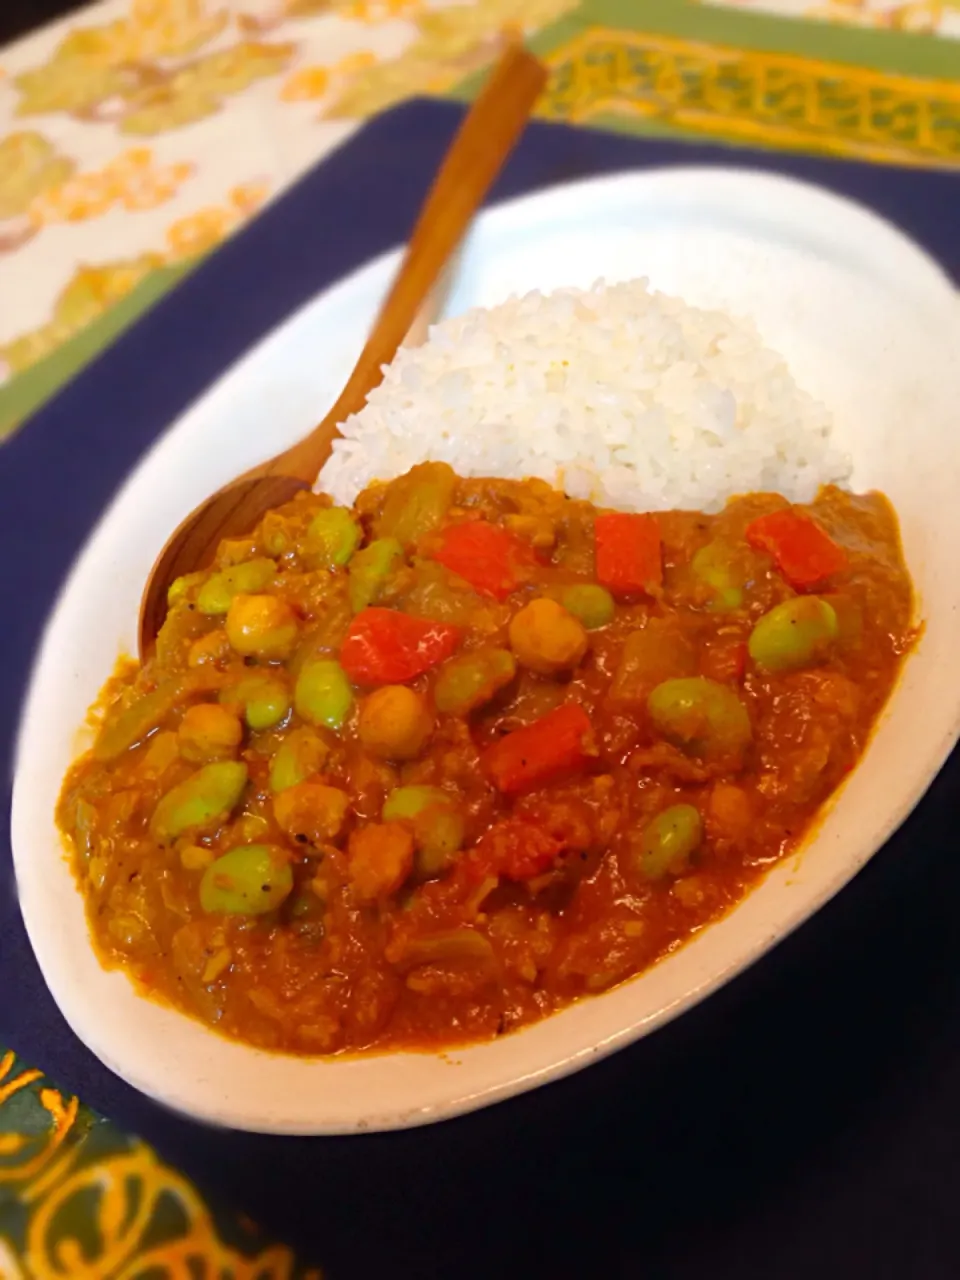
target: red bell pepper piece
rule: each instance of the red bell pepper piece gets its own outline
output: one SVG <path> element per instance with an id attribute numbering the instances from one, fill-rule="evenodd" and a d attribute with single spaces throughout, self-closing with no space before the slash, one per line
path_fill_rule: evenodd
<path id="1" fill-rule="evenodd" d="M 510 733 L 487 749 L 481 757 L 481 764 L 486 774 L 500 791 L 506 794 L 515 794 L 549 782 L 561 775 L 583 767 L 592 754 L 590 747 L 591 722 L 583 708 L 575 703 L 566 703 L 528 726 Z"/>
<path id="2" fill-rule="evenodd" d="M 503 600 L 519 587 L 538 561 L 529 545 L 508 531 L 486 521 L 480 520 L 448 526 L 440 536 L 440 543 L 433 557 L 451 571 L 463 578 L 479 592 Z"/>
<path id="3" fill-rule="evenodd" d="M 597 580 L 615 595 L 624 596 L 640 593 L 652 594 L 661 586 L 663 578 L 661 539 L 658 521 L 653 514 L 610 513 L 597 516 L 594 521 Z"/>
<path id="4" fill-rule="evenodd" d="M 810 517 L 788 507 L 760 517 L 747 526 L 745 534 L 748 543 L 754 548 L 766 551 L 772 556 L 779 571 L 789 584 L 797 590 L 811 587 L 846 567 L 848 561 L 845 551 Z"/>
<path id="5" fill-rule="evenodd" d="M 564 849 L 563 844 L 553 836 L 531 822 L 510 818 L 495 824 L 483 835 L 469 855 L 469 873 L 474 879 L 481 880 L 489 876 L 495 876 L 517 881 L 531 879 L 550 869 Z"/>
<path id="6" fill-rule="evenodd" d="M 340 662 L 349 678 L 359 685 L 403 683 L 412 680 L 453 654 L 460 642 L 460 630 L 452 625 L 420 619 L 386 608 L 371 607 L 361 611 L 352 619 L 340 651 Z"/>

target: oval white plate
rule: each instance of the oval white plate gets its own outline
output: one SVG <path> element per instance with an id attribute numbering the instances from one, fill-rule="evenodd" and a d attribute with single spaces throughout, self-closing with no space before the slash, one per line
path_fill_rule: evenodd
<path id="1" fill-rule="evenodd" d="M 83 908 L 52 820 L 59 785 L 77 749 L 77 729 L 121 650 L 133 649 L 139 592 L 159 545 L 188 510 L 218 485 L 305 432 L 331 404 L 395 267 L 396 254 L 375 262 L 316 299 L 248 355 L 170 429 L 131 478 L 85 547 L 59 600 L 43 641 L 21 727 L 13 808 L 13 844 L 23 915 L 45 979 L 72 1029 L 117 1075 L 170 1106 L 213 1122 L 250 1130 L 308 1134 L 395 1128 L 449 1117 L 556 1078 L 632 1041 L 684 1010 L 757 958 L 820 906 L 856 872 L 917 802 L 947 754 L 960 728 L 960 506 L 955 499 L 960 470 L 960 313 L 957 296 L 939 269 L 898 231 L 857 206 L 797 182 L 744 172 L 690 169 L 621 175 L 551 190 L 484 214 L 466 247 L 447 310 L 496 302 L 510 292 L 642 275 L 691 302 L 753 316 L 766 340 L 786 356 L 799 381 L 834 410 L 838 442 L 855 457 L 855 488 L 883 488 L 898 510 L 926 629 L 864 759 L 803 854 L 781 865 L 734 912 L 642 977 L 505 1039 L 442 1056 L 407 1054 L 315 1061 L 270 1055 L 228 1041 L 182 1015 L 141 998 L 121 973 L 102 970 L 90 946 Z"/>

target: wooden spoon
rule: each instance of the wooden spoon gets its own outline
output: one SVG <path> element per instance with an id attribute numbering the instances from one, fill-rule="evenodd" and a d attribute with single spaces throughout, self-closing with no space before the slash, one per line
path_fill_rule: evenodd
<path id="1" fill-rule="evenodd" d="M 340 423 L 363 406 L 370 391 L 381 382 L 383 366 L 392 360 L 523 129 L 546 80 L 547 69 L 519 44 L 511 43 L 457 133 L 425 201 L 393 285 L 346 386 L 324 420 L 303 440 L 222 488 L 189 515 L 170 538 L 153 567 L 141 600 L 139 638 L 141 659 L 149 655 L 167 612 L 167 590 L 176 578 L 209 565 L 222 538 L 250 533 L 266 512 L 288 501 L 297 491 L 311 487 L 328 458 Z"/>

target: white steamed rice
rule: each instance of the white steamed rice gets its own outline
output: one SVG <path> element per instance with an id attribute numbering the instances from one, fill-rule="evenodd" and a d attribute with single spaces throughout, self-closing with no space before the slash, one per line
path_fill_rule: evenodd
<path id="1" fill-rule="evenodd" d="M 796 385 L 782 357 L 764 346 L 752 324 L 649 290 L 645 279 L 611 286 L 600 282 L 588 291 L 567 288 L 548 295 L 533 292 L 490 309 L 476 309 L 434 326 L 424 346 L 400 351 L 362 411 L 347 420 L 318 486 L 346 505 L 371 481 L 391 479 L 423 460 L 447 460 L 462 476 L 539 477 L 572 494 L 606 506 L 637 510 L 689 509 L 718 510 L 732 494 L 773 490 L 796 502 L 810 501 L 821 484 L 846 480 L 851 463 L 831 445 L 831 420 L 827 409 Z"/>

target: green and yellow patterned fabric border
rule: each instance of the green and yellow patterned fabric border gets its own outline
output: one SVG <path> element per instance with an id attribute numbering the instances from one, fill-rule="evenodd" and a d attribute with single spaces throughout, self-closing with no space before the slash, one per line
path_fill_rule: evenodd
<path id="1" fill-rule="evenodd" d="M 0 438 L 25 424 L 38 406 L 207 254 L 370 117 L 416 94 L 469 96 L 495 55 L 503 28 L 518 25 L 552 70 L 540 112 L 546 118 L 653 135 L 792 149 L 912 166 L 960 167 L 960 0 L 523 0 L 162 0 L 102 0 L 0 52 Z M 263 1240 L 251 1223 L 210 1200 L 146 1146 L 60 1091 L 39 1072 L 0 1047 L 0 1280 L 119 1280 L 150 1279 L 307 1280 L 321 1273 L 284 1246 Z"/>
<path id="2" fill-rule="evenodd" d="M 138 1280 L 142 1277 L 162 1280 L 321 1280 L 321 1272 L 298 1261 L 287 1247 L 264 1240 L 252 1223 L 205 1200 L 190 1182 L 158 1158 L 151 1148 L 80 1106 L 77 1098 L 63 1094 L 36 1069 L 28 1068 L 10 1052 L 0 1052 L 0 1280 Z"/>
<path id="3" fill-rule="evenodd" d="M 501 32 L 522 14 L 524 33 L 551 64 L 553 75 L 541 112 L 552 118 L 648 133 L 807 150 L 912 165 L 960 166 L 960 0 L 840 0 L 818 5 L 799 0 L 749 0 L 713 6 L 676 0 L 527 0 L 519 9 L 513 0 L 155 0 L 102 0 L 87 10 L 0 53 L 0 436 L 7 434 L 184 272 L 368 118 L 415 94 L 465 93 L 495 56 Z"/>

